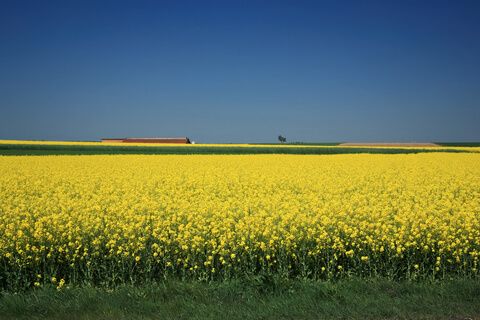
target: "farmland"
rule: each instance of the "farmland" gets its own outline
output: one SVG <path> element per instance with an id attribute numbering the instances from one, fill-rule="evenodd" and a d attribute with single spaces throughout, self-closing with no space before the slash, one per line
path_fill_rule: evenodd
<path id="1" fill-rule="evenodd" d="M 423 153 L 410 155 L 334 155 L 330 156 L 286 155 L 179 155 L 151 156 L 146 155 L 9 157 L 1 158 L 0 196 L 1 224 L 0 253 L 2 257 L 2 288 L 18 289 L 52 282 L 60 287 L 67 283 L 112 284 L 162 278 L 169 276 L 202 280 L 227 279 L 256 274 L 274 274 L 289 278 L 309 278 L 332 279 L 349 275 L 372 276 L 382 275 L 393 278 L 442 277 L 453 274 L 470 276 L 478 274 L 480 227 L 480 154 Z"/>
<path id="2" fill-rule="evenodd" d="M 431 148 L 359 148 L 355 147 L 274 145 L 150 146 L 131 146 L 143 150 L 170 148 L 177 150 L 198 150 L 192 154 L 126 154 L 99 154 L 51 155 L 49 147 L 65 148 L 68 144 L 30 145 L 45 153 L 40 156 L 11 154 L 0 158 L 0 286 L 5 295 L 0 311 L 15 313 L 6 303 L 35 304 L 32 299 L 54 297 L 64 302 L 69 300 L 68 292 L 80 299 L 86 294 L 95 294 L 102 300 L 114 288 L 122 288 L 127 296 L 148 294 L 141 290 L 150 290 L 166 296 L 171 289 L 180 296 L 214 294 L 210 303 L 229 305 L 229 294 L 242 295 L 245 304 L 276 299 L 298 303 L 320 295 L 330 301 L 321 307 L 330 310 L 332 317 L 346 317 L 345 313 L 336 314 L 334 305 L 339 298 L 362 304 L 350 292 L 370 288 L 371 299 L 385 299 L 385 306 L 377 310 L 379 314 L 389 315 L 388 308 L 404 311 L 404 317 L 416 311 L 406 304 L 401 307 L 382 291 L 385 286 L 403 292 L 409 287 L 425 294 L 434 294 L 442 305 L 426 307 L 426 316 L 454 310 L 454 315 L 477 315 L 478 305 L 466 298 L 480 290 L 479 274 L 480 238 L 480 154 L 477 147 L 455 146 Z M 25 292 L 22 302 L 10 294 Z M 350 316 L 362 318 L 361 307 Z M 317 154 L 320 150 L 336 150 L 337 153 Z M 294 317 L 291 307 L 280 312 Z M 263 148 L 269 148 L 273 154 L 257 153 Z M 313 154 L 297 154 L 303 150 L 316 150 Z M 170 289 L 158 289 L 157 283 L 168 285 Z M 448 302 L 458 301 L 462 307 L 458 309 Z M 448 294 L 445 285 L 459 290 Z M 280 153 L 284 150 L 295 150 L 294 154 Z M 92 145 L 71 145 L 91 149 Z M 304 307 L 314 314 L 321 311 Z M 232 148 L 225 155 L 221 148 Z M 281 311 L 272 309 L 269 316 Z M 23 144 L 4 144 L 17 147 Z"/>
<path id="3" fill-rule="evenodd" d="M 447 152 L 453 153 L 466 152 L 480 152 L 479 144 L 461 144 L 451 143 L 444 146 L 423 146 L 418 147 L 398 146 L 377 146 L 373 145 L 353 146 L 345 146 L 334 143 L 314 144 L 194 144 L 159 144 L 131 143 L 127 144 L 121 143 L 79 142 L 59 141 L 34 141 L 0 140 L 0 155 L 89 155 L 142 154 L 158 155 L 173 154 L 185 155 L 192 154 L 290 154 L 317 155 L 346 154 L 368 153 L 373 154 L 403 154 Z"/>

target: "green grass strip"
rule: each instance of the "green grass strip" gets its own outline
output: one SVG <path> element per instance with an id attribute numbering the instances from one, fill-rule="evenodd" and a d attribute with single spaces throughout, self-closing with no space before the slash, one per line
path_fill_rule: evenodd
<path id="1" fill-rule="evenodd" d="M 124 286 L 109 290 L 89 287 L 57 290 L 53 287 L 36 289 L 25 293 L 5 293 L 0 296 L 0 319 L 209 319 L 343 319 L 480 319 L 480 281 L 476 279 L 460 279 L 437 282 L 398 282 L 382 279 L 346 279 L 336 282 L 292 281 L 277 281 L 273 283 L 263 281 L 206 283 L 194 282 L 168 281 L 144 286 Z"/>
<path id="2" fill-rule="evenodd" d="M 222 147 L 196 146 L 166 146 L 156 147 L 150 146 L 146 147 L 138 146 L 99 146 L 69 145 L 5 144 L 0 144 L 0 155 L 90 155 L 113 154 L 306 154 L 316 155 L 339 154 L 355 154 L 360 153 L 383 154 L 409 154 L 429 152 L 449 152 L 453 153 L 470 152 L 469 151 L 445 148 L 441 149 L 417 148 L 413 149 L 397 148 L 340 147 L 261 147 L 263 146 L 250 147 L 220 146 Z"/>

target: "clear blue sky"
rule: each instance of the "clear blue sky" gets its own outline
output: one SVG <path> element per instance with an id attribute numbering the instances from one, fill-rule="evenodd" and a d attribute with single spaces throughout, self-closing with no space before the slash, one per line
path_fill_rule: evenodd
<path id="1" fill-rule="evenodd" d="M 146 136 L 188 136 L 199 142 L 274 142 L 279 133 L 291 141 L 480 141 L 480 1 L 227 1 L 41 1 L 1 0 L 0 8 L 0 139 L 33 139 L 94 140 L 103 137 Z"/>

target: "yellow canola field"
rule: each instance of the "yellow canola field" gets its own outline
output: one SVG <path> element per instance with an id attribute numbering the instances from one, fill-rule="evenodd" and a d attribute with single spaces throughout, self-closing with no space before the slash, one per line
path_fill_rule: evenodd
<path id="1" fill-rule="evenodd" d="M 89 141 L 58 141 L 36 140 L 0 140 L 0 144 L 9 145 L 62 145 L 85 146 L 131 146 L 154 147 L 194 147 L 211 146 L 224 147 L 228 146 L 241 147 L 250 147 L 256 145 L 244 144 L 197 144 L 163 143 L 135 143 L 111 142 Z M 272 145 L 257 145 L 260 146 L 279 146 L 272 143 Z"/>
<path id="2" fill-rule="evenodd" d="M 192 144 L 151 143 L 117 143 L 93 141 L 55 141 L 33 140 L 0 140 L 0 145 L 62 145 L 66 146 L 70 145 L 75 146 L 113 146 L 134 147 L 138 146 L 145 147 L 194 147 L 198 148 L 205 147 L 223 147 L 274 148 L 339 148 L 343 149 L 348 148 L 353 148 L 357 149 L 361 148 L 374 149 L 409 149 L 446 150 L 453 150 L 473 152 L 480 152 L 480 147 L 452 146 L 404 146 L 400 145 L 396 146 L 368 145 L 361 146 L 355 145 L 326 145 L 304 144 L 260 144 L 234 143 L 228 144 L 214 143 L 204 144 L 200 143 Z"/>
<path id="3" fill-rule="evenodd" d="M 345 155 L 209 155 L 20 156 L 0 156 L 0 283 L 5 289 L 50 283 L 111 283 L 157 279 L 171 275 L 198 279 L 229 278 L 262 274 L 276 274 L 287 277 L 331 278 L 352 275 L 366 276 L 381 275 L 412 278 L 422 276 L 443 277 L 447 274 L 478 274 L 478 258 L 480 254 L 480 153 L 421 153 L 390 155 L 353 154 Z"/>

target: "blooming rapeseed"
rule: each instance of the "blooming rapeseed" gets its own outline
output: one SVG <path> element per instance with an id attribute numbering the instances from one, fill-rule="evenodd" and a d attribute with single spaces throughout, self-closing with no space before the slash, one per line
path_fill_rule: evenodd
<path id="1" fill-rule="evenodd" d="M 290 155 L 184 155 L 45 156 L 0 157 L 0 285 L 6 289 L 52 283 L 61 288 L 67 283 L 116 283 L 135 280 L 141 281 L 173 276 L 203 279 L 239 277 L 250 274 L 267 273 L 295 277 L 331 278 L 349 274 L 409 277 L 425 275 L 443 277 L 447 274 L 477 274 L 480 251 L 480 153 L 426 153 L 422 154 L 377 155 L 361 154 L 316 156 Z"/>

